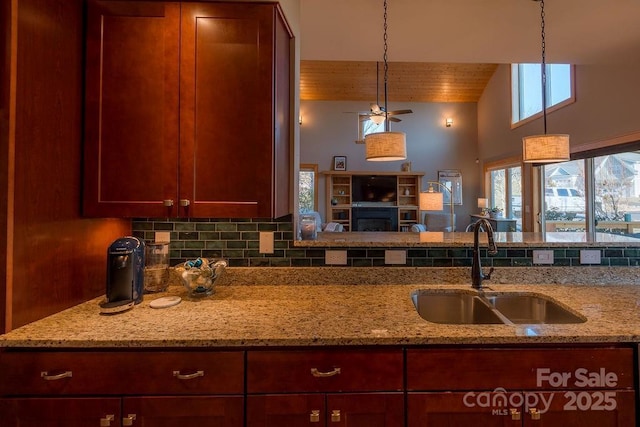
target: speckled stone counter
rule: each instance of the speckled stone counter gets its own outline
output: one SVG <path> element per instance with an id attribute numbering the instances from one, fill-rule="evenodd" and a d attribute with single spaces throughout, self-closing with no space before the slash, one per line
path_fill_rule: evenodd
<path id="1" fill-rule="evenodd" d="M 351 232 L 347 233 L 321 232 L 316 240 L 299 240 L 294 242 L 294 246 L 299 247 L 427 247 L 437 246 L 458 247 L 473 247 L 473 233 L 467 232 L 424 232 L 420 233 L 410 232 Z M 549 232 L 545 233 L 523 232 L 494 232 L 495 242 L 504 247 L 523 247 L 540 246 L 549 247 L 570 245 L 574 247 L 611 246 L 609 247 L 640 245 L 640 239 L 627 236 L 604 233 L 597 233 L 593 237 L 583 232 Z M 487 241 L 486 233 L 480 233 L 480 239 L 483 243 Z"/>
<path id="2" fill-rule="evenodd" d="M 45 348 L 204 347 L 406 345 L 446 344 L 604 343 L 640 342 L 640 281 L 635 268 L 520 268 L 498 269 L 493 273 L 494 281 L 485 283 L 497 292 L 514 291 L 543 293 L 586 317 L 587 323 L 560 325 L 448 325 L 427 322 L 417 314 L 410 297 L 414 289 L 469 289 L 469 268 L 426 269 L 406 268 L 309 268 L 229 269 L 216 288 L 216 294 L 201 300 L 189 300 L 182 286 L 172 285 L 166 293 L 145 296 L 144 301 L 130 311 L 114 315 L 100 315 L 98 304 L 102 298 L 95 299 L 15 330 L 0 337 L 0 346 Z M 149 306 L 150 301 L 165 295 L 178 295 L 184 298 L 180 304 L 166 309 L 154 309 Z"/>

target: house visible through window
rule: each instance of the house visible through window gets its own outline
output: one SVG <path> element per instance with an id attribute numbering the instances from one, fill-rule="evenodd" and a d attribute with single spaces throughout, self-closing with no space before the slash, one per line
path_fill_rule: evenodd
<path id="1" fill-rule="evenodd" d="M 537 114 L 542 112 L 542 95 L 541 64 L 528 64 L 512 64 L 512 124 L 517 124 Z M 573 68 L 570 64 L 546 64 L 546 98 L 547 108 L 564 105 L 574 101 Z"/>

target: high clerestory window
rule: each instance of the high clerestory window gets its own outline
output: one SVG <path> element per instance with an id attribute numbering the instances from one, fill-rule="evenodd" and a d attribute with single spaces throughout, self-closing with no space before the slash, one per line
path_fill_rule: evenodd
<path id="1" fill-rule="evenodd" d="M 511 74 L 512 90 L 512 126 L 517 126 L 542 114 L 542 97 L 541 64 L 527 63 L 520 64 L 512 64 Z M 546 90 L 547 112 L 575 101 L 574 88 L 574 67 L 569 64 L 546 64 L 546 73 L 547 81 Z"/>

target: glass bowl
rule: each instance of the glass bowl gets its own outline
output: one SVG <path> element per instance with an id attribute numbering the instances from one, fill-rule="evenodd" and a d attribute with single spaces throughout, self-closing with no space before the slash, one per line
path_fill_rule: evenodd
<path id="1" fill-rule="evenodd" d="M 198 298 L 212 295 L 214 292 L 214 286 L 217 279 L 219 279 L 224 272 L 227 265 L 226 260 L 209 260 L 201 259 L 202 263 L 197 263 L 198 267 L 192 266 L 193 262 L 188 262 L 181 266 L 176 268 L 190 297 Z"/>

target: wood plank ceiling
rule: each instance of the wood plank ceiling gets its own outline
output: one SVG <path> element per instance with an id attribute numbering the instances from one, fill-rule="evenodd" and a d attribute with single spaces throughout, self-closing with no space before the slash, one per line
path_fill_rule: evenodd
<path id="1" fill-rule="evenodd" d="M 388 92 L 389 102 L 477 102 L 489 80 L 497 68 L 497 64 L 437 63 L 402 62 L 388 62 Z M 301 60 L 300 65 L 300 100 L 362 101 L 373 102 L 377 99 L 379 104 L 384 104 L 384 64 L 371 61 L 327 61 Z M 379 74 L 378 80 L 379 94 L 376 94 L 376 67 Z"/>

